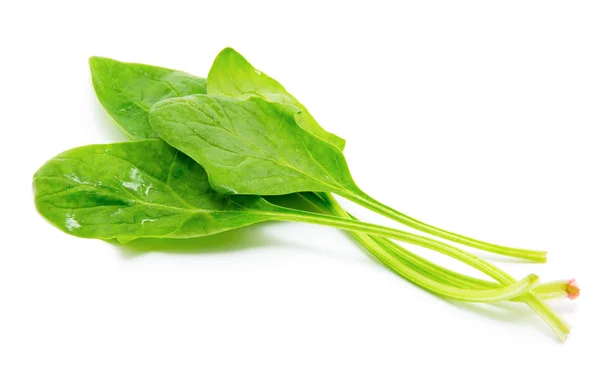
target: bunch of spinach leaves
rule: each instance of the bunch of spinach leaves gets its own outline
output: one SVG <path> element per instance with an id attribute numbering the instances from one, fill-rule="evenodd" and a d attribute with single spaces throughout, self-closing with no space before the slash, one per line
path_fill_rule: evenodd
<path id="1" fill-rule="evenodd" d="M 347 230 L 377 259 L 404 278 L 438 295 L 469 302 L 517 301 L 525 303 L 540 315 L 561 339 L 565 339 L 570 329 L 543 301 L 563 296 L 576 297 L 578 290 L 572 280 L 539 284 L 537 276 L 531 275 L 519 281 L 486 261 L 456 247 L 428 237 L 359 221 L 341 207 L 332 194 L 339 195 L 418 230 L 475 248 L 537 262 L 545 261 L 545 252 L 512 248 L 481 241 L 437 228 L 407 216 L 379 202 L 362 191 L 353 180 L 342 152 L 346 141 L 322 128 L 303 105 L 279 83 L 254 67 L 236 51 L 228 47 L 218 55 L 206 79 L 175 70 L 96 57 L 89 59 L 93 85 L 100 102 L 132 142 L 85 146 L 61 153 L 42 166 L 34 176 L 35 201 L 39 212 L 61 230 L 80 237 L 131 241 L 138 238 L 188 238 L 209 235 L 265 221 L 294 221 L 325 225 Z M 400 246 L 389 238 L 438 251 L 472 266 L 491 277 L 494 281 L 475 278 L 444 268 Z M 313 211 L 280 206 L 267 198 L 292 193 L 313 205 Z"/>

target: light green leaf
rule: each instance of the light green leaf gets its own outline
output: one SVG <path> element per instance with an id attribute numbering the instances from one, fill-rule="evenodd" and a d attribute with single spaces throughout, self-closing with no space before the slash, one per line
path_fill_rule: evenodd
<path id="1" fill-rule="evenodd" d="M 316 121 L 304 106 L 277 81 L 255 68 L 240 54 L 232 48 L 226 48 L 217 56 L 209 73 L 207 81 L 207 90 L 209 95 L 218 95 L 236 98 L 261 97 L 269 101 L 297 107 L 303 113 L 296 116 L 299 125 L 307 131 L 342 150 L 345 145 L 345 140 L 323 129 Z"/>
<path id="2" fill-rule="evenodd" d="M 205 172 L 198 164 L 161 140 L 154 139 L 142 141 L 80 147 L 64 152 L 49 161 L 37 171 L 34 177 L 35 201 L 38 210 L 44 217 L 63 231 L 79 237 L 108 239 L 116 238 L 123 242 L 143 237 L 166 238 L 187 238 L 208 235 L 267 220 L 271 218 L 268 212 L 272 206 L 260 197 L 245 196 L 225 196 L 211 189 Z"/>
<path id="3" fill-rule="evenodd" d="M 218 191 L 227 194 L 278 195 L 305 191 L 338 192 L 356 188 L 343 155 L 339 149 L 298 127 L 294 115 L 302 113 L 298 108 L 271 102 L 255 97 L 244 100 L 206 95 L 194 95 L 186 97 L 170 99 L 155 104 L 150 112 L 150 123 L 157 134 L 169 144 L 190 156 L 206 169 L 212 186 Z"/>
<path id="4" fill-rule="evenodd" d="M 102 57 L 91 57 L 89 62 L 94 88 L 101 103 L 117 124 L 130 139 L 143 139 L 156 137 L 148 122 L 148 110 L 155 102 L 173 97 L 206 93 L 206 80 L 187 73 L 160 67 L 134 63 L 126 63 Z"/>

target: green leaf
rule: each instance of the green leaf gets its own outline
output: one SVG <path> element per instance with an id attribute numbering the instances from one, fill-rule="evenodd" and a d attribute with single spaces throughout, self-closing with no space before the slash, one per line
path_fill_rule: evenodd
<path id="1" fill-rule="evenodd" d="M 159 139 L 82 147 L 65 152 L 47 162 L 34 176 L 35 201 L 39 213 L 65 232 L 81 237 L 107 239 L 115 238 L 123 242 L 145 237 L 158 238 L 191 238 L 217 233 L 268 220 L 284 220 L 327 225 L 355 232 L 363 232 L 390 237 L 443 252 L 467 263 L 490 275 L 502 277 L 506 287 L 480 291 L 451 287 L 414 271 L 388 253 L 382 261 L 400 274 L 425 287 L 456 299 L 485 302 L 516 298 L 527 293 L 537 281 L 537 277 L 531 276 L 519 282 L 476 257 L 431 239 L 384 227 L 341 218 L 274 206 L 257 196 L 228 196 L 217 193 L 210 188 L 206 174 L 198 164 Z"/>
<path id="2" fill-rule="evenodd" d="M 465 245 L 496 253 L 539 262 L 545 261 L 547 252 L 509 247 L 482 241 L 435 227 L 411 217 L 383 204 L 363 192 L 353 181 L 343 154 L 339 149 L 299 128 L 294 116 L 303 113 L 295 107 L 270 102 L 258 97 L 242 100 L 206 95 L 194 95 L 186 97 L 170 99 L 155 104 L 150 111 L 150 125 L 162 139 L 200 163 L 207 171 L 211 185 L 218 191 L 227 194 L 278 195 L 307 191 L 335 193 L 365 207 L 415 229 Z"/>
<path id="3" fill-rule="evenodd" d="M 67 151 L 50 160 L 36 172 L 34 178 L 35 202 L 38 210 L 44 217 L 63 231 L 79 237 L 108 239 L 116 238 L 123 242 L 143 237 L 166 238 L 187 238 L 208 235 L 264 221 L 271 218 L 268 212 L 273 207 L 260 197 L 246 196 L 224 196 L 211 189 L 205 172 L 197 163 L 159 139 L 133 142 L 86 146 Z"/>
<path id="4" fill-rule="evenodd" d="M 155 104 L 150 111 L 150 122 L 156 133 L 169 144 L 185 153 L 203 166 L 208 173 L 211 184 L 217 191 L 228 194 L 277 195 L 306 191 L 329 192 L 339 192 L 355 188 L 343 155 L 339 149 L 299 128 L 294 116 L 302 113 L 298 108 L 271 102 L 255 97 L 243 100 L 206 95 L 194 95 L 186 97 L 170 99 Z"/>
<path id="5" fill-rule="evenodd" d="M 277 81 L 255 68 L 240 54 L 232 48 L 224 48 L 215 60 L 208 75 L 207 84 L 208 94 L 237 98 L 260 97 L 273 102 L 294 106 L 304 113 L 295 116 L 300 126 L 314 135 L 343 150 L 345 145 L 345 140 L 324 130 L 316 121 L 304 106 Z"/>
<path id="6" fill-rule="evenodd" d="M 94 88 L 101 103 L 117 124 L 130 139 L 143 139 L 156 137 L 148 122 L 148 111 L 155 102 L 173 97 L 206 93 L 206 80 L 181 71 L 141 64 L 120 62 L 115 60 L 99 57 L 91 57 L 89 62 Z"/>

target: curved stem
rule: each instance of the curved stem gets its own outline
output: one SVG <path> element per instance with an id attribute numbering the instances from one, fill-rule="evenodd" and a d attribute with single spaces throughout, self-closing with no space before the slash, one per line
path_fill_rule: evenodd
<path id="1" fill-rule="evenodd" d="M 521 296 L 512 298 L 511 300 L 525 303 L 533 309 L 546 323 L 553 331 L 561 341 L 566 341 L 571 328 L 550 308 L 540 299 L 551 299 L 559 297 L 564 297 L 565 293 L 565 288 L 561 288 L 554 284 L 547 285 L 549 286 L 540 285 L 538 287 L 541 292 L 541 296 L 537 295 L 535 288 L 532 292 L 528 292 Z M 462 276 L 458 273 L 451 272 L 452 274 L 437 276 L 449 284 L 461 284 L 461 281 L 456 276 Z M 398 245 L 397 255 L 411 261 L 411 256 L 423 259 L 415 254 L 399 246 Z M 466 288 L 469 289 L 481 290 L 482 288 L 474 284 L 476 278 L 468 277 L 472 279 Z M 424 265 L 413 265 L 417 270 Z M 422 274 L 431 273 L 431 271 L 424 270 Z M 576 295 L 572 298 L 576 298 L 578 294 L 578 289 Z M 483 280 L 478 280 L 481 282 L 487 282 Z M 489 284 L 495 284 L 490 281 Z"/>
<path id="2" fill-rule="evenodd" d="M 476 290 L 487 289 L 502 287 L 499 283 L 473 277 L 452 271 L 425 259 L 387 239 L 383 238 L 368 236 L 375 242 L 379 244 L 389 252 L 403 259 L 404 263 L 423 274 L 432 277 L 441 282 L 465 289 L 472 289 Z M 538 284 L 533 288 L 532 293 L 537 295 L 540 300 L 550 300 L 568 297 L 572 299 L 577 298 L 579 292 L 577 288 L 573 288 L 572 283 L 572 279 Z M 511 299 L 512 301 L 523 302 L 522 298 L 519 297 Z M 572 295 L 568 294 L 571 289 Z"/>
<path id="3" fill-rule="evenodd" d="M 394 243 L 384 238 L 373 237 L 364 233 L 353 232 L 352 234 L 372 255 L 385 265 L 404 278 L 425 289 L 446 297 L 463 301 L 476 302 L 490 302 L 514 299 L 530 291 L 538 280 L 537 276 L 531 275 L 520 281 L 511 285 L 505 286 L 497 284 L 491 287 L 475 289 L 471 288 L 465 288 L 455 285 L 447 284 L 434 275 L 427 274 L 427 270 L 402 258 L 402 253 L 398 253 L 389 246 Z M 300 195 L 320 211 L 330 212 L 339 216 L 354 219 L 351 215 L 347 213 L 335 202 L 323 201 L 314 194 L 308 196 Z M 397 245 L 395 246 L 407 253 L 411 253 Z"/>
<path id="4" fill-rule="evenodd" d="M 355 232 L 367 233 L 372 235 L 392 238 L 440 252 L 470 265 L 483 272 L 503 285 L 511 285 L 516 282 L 509 274 L 479 258 L 469 253 L 455 247 L 433 239 L 386 227 L 337 217 L 289 209 L 281 209 L 281 218 L 274 217 L 274 219 L 321 224 Z M 534 294 L 528 293 L 521 296 L 521 300 L 532 308 L 535 312 L 539 314 L 561 340 L 565 341 L 569 332 L 569 326 Z"/>
<path id="5" fill-rule="evenodd" d="M 364 193 L 347 193 L 343 194 L 339 194 L 348 199 L 369 209 L 405 225 L 420 231 L 461 244 L 494 253 L 524 259 L 529 261 L 542 263 L 546 261 L 546 256 L 547 252 L 508 247 L 482 241 L 438 228 L 425 223 L 399 212 L 377 201 Z"/>
<path id="6" fill-rule="evenodd" d="M 466 289 L 442 283 L 425 275 L 405 264 L 400 260 L 388 252 L 382 247 L 375 242 L 367 240 L 363 238 L 363 245 L 379 260 L 398 274 L 413 283 L 425 289 L 446 297 L 463 301 L 474 302 L 491 302 L 509 300 L 516 298 L 532 290 L 533 286 L 538 282 L 539 278 L 535 275 L 530 275 L 522 280 L 506 286 L 500 286 L 494 289 Z M 356 233 L 360 237 L 368 237 L 364 234 Z"/>
<path id="7" fill-rule="evenodd" d="M 360 233 L 351 233 L 361 244 L 371 252 L 370 243 L 374 242 L 381 246 L 387 253 L 392 254 L 401 259 L 404 264 L 421 273 L 440 282 L 465 289 L 487 289 L 501 287 L 499 283 L 477 278 L 459 273 L 445 268 L 417 255 L 386 238 L 382 238 Z M 572 300 L 578 298 L 580 291 L 575 279 L 543 283 L 535 286 L 532 291 L 540 300 L 549 300 L 567 297 Z M 318 210 L 325 213 L 330 213 L 339 217 L 357 220 L 353 215 L 343 209 L 331 194 L 323 193 L 301 193 L 300 196 L 310 203 Z M 523 302 L 522 298 L 512 298 L 512 301 Z"/>
<path id="8" fill-rule="evenodd" d="M 398 255 L 402 255 L 407 262 L 423 271 L 428 275 L 435 276 L 450 284 L 460 287 L 470 289 L 488 289 L 503 286 L 498 283 L 477 278 L 458 273 L 448 269 L 429 261 L 393 242 L 385 238 L 373 237 L 374 241 L 385 246 L 392 252 Z"/>
<path id="9" fill-rule="evenodd" d="M 467 289 L 487 289 L 501 287 L 499 283 L 473 277 L 452 271 L 434 263 L 413 253 L 394 242 L 387 239 L 360 233 L 351 233 L 364 248 L 369 248 L 367 244 L 374 242 L 384 249 L 389 253 L 394 255 L 415 270 L 423 274 L 450 285 Z M 344 218 L 359 220 L 351 214 L 345 211 L 334 198 L 330 194 L 318 193 L 301 193 L 300 196 L 314 207 L 321 212 L 335 215 Z"/>

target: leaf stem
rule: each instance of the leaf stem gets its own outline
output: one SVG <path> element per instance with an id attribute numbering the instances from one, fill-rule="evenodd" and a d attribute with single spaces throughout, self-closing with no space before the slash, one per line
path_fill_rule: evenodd
<path id="1" fill-rule="evenodd" d="M 369 249 L 368 245 L 369 241 L 377 243 L 389 253 L 402 260 L 404 264 L 418 271 L 422 274 L 435 279 L 440 282 L 465 289 L 479 290 L 502 287 L 499 283 L 473 277 L 449 270 L 426 259 L 385 238 L 374 237 L 366 234 L 356 233 L 351 233 L 362 245 Z M 567 296 L 571 299 L 576 299 L 579 293 L 578 287 L 572 284 L 573 280 L 554 281 L 537 285 L 532 289 L 532 293 L 536 294 L 541 299 L 545 300 L 563 298 Z M 522 302 L 522 297 L 512 298 L 511 301 Z M 348 213 L 350 217 L 354 218 Z"/>
<path id="2" fill-rule="evenodd" d="M 362 193 L 338 193 L 344 197 L 371 210 L 394 220 L 400 223 L 420 231 L 461 244 L 494 253 L 524 259 L 533 262 L 542 263 L 546 261 L 546 256 L 547 252 L 543 251 L 532 250 L 508 247 L 482 241 L 438 228 L 425 223 L 399 212 L 377 201 L 366 194 Z"/>
<path id="3" fill-rule="evenodd" d="M 496 285 L 491 287 L 474 289 L 461 287 L 443 282 L 433 275 L 429 274 L 426 270 L 407 262 L 401 254 L 395 253 L 383 241 L 388 239 L 372 237 L 365 233 L 353 232 L 352 235 L 377 259 L 399 275 L 411 282 L 427 290 L 446 297 L 463 301 L 474 302 L 491 302 L 514 299 L 532 290 L 538 279 L 536 275 L 531 275 L 520 281 L 509 285 Z M 340 216 L 351 217 L 335 202 L 322 201 L 310 192 L 308 196 L 300 195 L 321 211 L 327 211 Z M 397 245 L 396 246 L 407 253 L 411 253 Z"/>
<path id="4" fill-rule="evenodd" d="M 498 286 L 497 288 L 485 289 L 467 289 L 449 285 L 431 278 L 406 264 L 402 260 L 397 258 L 386 250 L 376 242 L 362 237 L 367 237 L 366 234 L 357 233 L 356 235 L 362 238 L 363 245 L 379 260 L 398 274 L 413 283 L 435 293 L 446 297 L 463 301 L 474 302 L 493 302 L 513 299 L 531 291 L 539 279 L 536 275 L 530 275 L 522 280 L 506 286 Z"/>
<path id="5" fill-rule="evenodd" d="M 516 282 L 514 278 L 502 270 L 479 258 L 458 248 L 433 239 L 399 230 L 338 217 L 284 208 L 280 208 L 280 217 L 275 216 L 273 220 L 281 220 L 303 222 L 326 225 L 354 232 L 365 233 L 377 236 L 391 238 L 440 252 L 463 262 L 479 270 L 497 281 L 503 286 L 512 285 Z M 526 293 L 521 296 L 521 300 L 532 308 L 553 330 L 559 339 L 564 341 L 567 337 L 569 332 L 569 326 L 534 294 Z M 372 249 L 377 252 L 385 252 L 383 248 L 378 249 L 369 244 Z"/>
<path id="6" fill-rule="evenodd" d="M 375 242 L 385 249 L 389 253 L 395 254 L 399 258 L 406 264 L 426 275 L 448 284 L 467 289 L 487 289 L 501 286 L 499 283 L 477 278 L 459 273 L 445 268 L 430 261 L 402 247 L 386 238 L 382 238 L 360 233 L 351 233 L 363 246 L 367 247 L 365 243 Z M 574 280 L 563 280 L 536 285 L 532 291 L 546 299 L 550 299 L 561 298 L 568 295 L 574 300 L 579 294 L 579 289 Z M 345 218 L 356 220 L 358 219 L 343 209 L 331 194 L 321 193 L 310 193 L 307 195 L 301 194 L 301 196 L 319 210 L 333 214 Z M 519 297 L 512 300 L 518 301 Z"/>
<path id="7" fill-rule="evenodd" d="M 273 219 L 278 220 L 302 222 L 325 225 L 353 232 L 360 232 L 382 237 L 391 238 L 440 252 L 463 262 L 479 270 L 504 284 L 511 284 L 515 282 L 512 277 L 500 269 L 476 256 L 455 247 L 434 239 L 383 226 L 327 215 L 282 208 L 279 216 L 274 216 Z"/>

